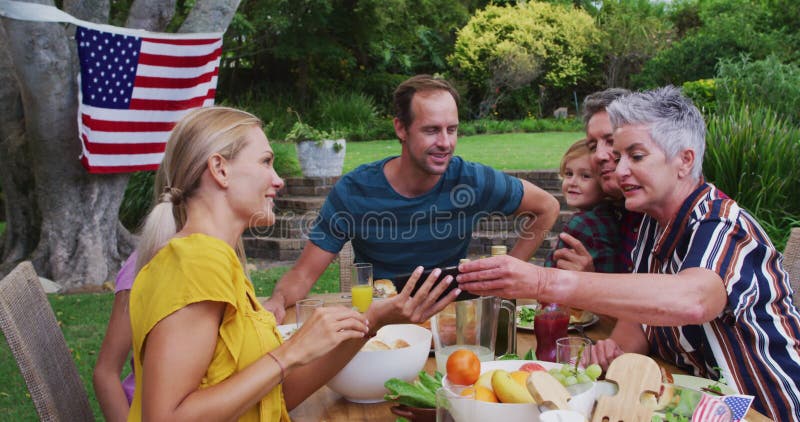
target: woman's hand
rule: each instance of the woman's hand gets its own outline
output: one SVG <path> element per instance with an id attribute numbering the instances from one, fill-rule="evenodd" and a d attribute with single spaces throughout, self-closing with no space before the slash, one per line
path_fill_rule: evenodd
<path id="1" fill-rule="evenodd" d="M 591 349 L 590 363 L 596 363 L 600 365 L 604 372 L 607 370 L 610 363 L 624 352 L 620 346 L 612 339 L 607 339 L 603 340 L 599 340 Z"/>
<path id="2" fill-rule="evenodd" d="M 530 264 L 508 255 L 504 255 L 472 261 L 459 265 L 458 283 L 461 288 L 471 293 L 486 296 L 497 296 L 507 298 L 538 298 L 546 276 L 545 269 Z"/>
<path id="3" fill-rule="evenodd" d="M 358 312 L 344 307 L 322 307 L 315 309 L 310 318 L 302 326 L 287 342 L 286 346 L 291 348 L 299 364 L 304 364 L 324 355 L 345 341 L 356 338 L 362 338 L 368 333 L 369 329 L 366 317 Z"/>
<path id="4" fill-rule="evenodd" d="M 437 301 L 450 283 L 455 282 L 452 276 L 446 276 L 439 284 L 435 283 L 441 273 L 440 269 L 433 270 L 413 296 L 410 295 L 425 269 L 417 267 L 410 277 L 401 292 L 397 295 L 386 300 L 374 301 L 367 312 L 369 318 L 379 324 L 372 327 L 376 329 L 380 326 L 398 323 L 420 323 L 425 321 L 455 300 L 461 291 L 458 287 Z"/>

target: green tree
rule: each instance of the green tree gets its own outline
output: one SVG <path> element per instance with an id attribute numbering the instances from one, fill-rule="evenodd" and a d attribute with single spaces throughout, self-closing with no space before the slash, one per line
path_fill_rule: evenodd
<path id="1" fill-rule="evenodd" d="M 534 83 L 559 88 L 573 85 L 588 72 L 587 59 L 600 36 L 590 15 L 582 10 L 563 5 L 535 2 L 505 6 L 490 5 L 475 14 L 465 26 L 459 30 L 453 54 L 448 58 L 459 74 L 465 77 L 472 87 L 483 93 L 478 115 L 484 118 L 506 93 Z"/>
<path id="2" fill-rule="evenodd" d="M 777 0 L 752 1 L 748 0 L 706 0 L 697 3 L 688 2 L 680 3 L 673 13 L 681 13 L 682 23 L 691 22 L 692 9 L 696 7 L 700 25 L 692 28 L 690 23 L 684 29 L 687 35 L 660 52 L 644 66 L 641 74 L 633 78 L 633 84 L 638 87 L 652 87 L 669 83 L 679 85 L 686 81 L 712 78 L 716 71 L 717 62 L 723 58 L 737 58 L 741 53 L 745 53 L 756 59 L 761 59 L 770 54 L 776 54 L 783 60 L 788 60 L 796 53 L 791 42 L 787 42 L 786 34 L 796 27 L 775 18 L 779 13 L 796 14 L 800 5 L 796 2 L 785 2 Z M 778 3 L 789 10 L 783 11 L 777 10 Z"/>
<path id="3" fill-rule="evenodd" d="M 597 16 L 598 26 L 602 29 L 603 34 L 601 50 L 603 55 L 605 84 L 609 87 L 621 86 L 628 88 L 630 75 L 639 73 L 642 67 L 649 59 L 669 45 L 674 33 L 671 23 L 666 18 L 665 7 L 663 3 L 654 3 L 647 0 L 608 0 L 603 2 L 603 6 Z"/>
<path id="4" fill-rule="evenodd" d="M 297 107 L 306 110 L 315 99 L 315 93 L 328 90 L 331 86 L 344 84 L 347 89 L 376 91 L 385 96 L 382 85 L 397 85 L 395 75 L 406 75 L 423 72 L 432 73 L 446 71 L 446 57 L 451 51 L 456 30 L 467 21 L 469 14 L 464 2 L 445 0 L 306 0 L 302 1 L 282 0 L 264 0 L 245 4 L 242 15 L 247 24 L 240 26 L 242 32 L 236 37 L 242 42 L 237 51 L 237 78 L 221 75 L 222 80 L 235 86 L 230 93 L 249 92 L 256 88 L 264 88 L 272 92 L 291 92 L 298 100 Z M 377 103 L 382 104 L 385 98 L 379 98 Z"/>

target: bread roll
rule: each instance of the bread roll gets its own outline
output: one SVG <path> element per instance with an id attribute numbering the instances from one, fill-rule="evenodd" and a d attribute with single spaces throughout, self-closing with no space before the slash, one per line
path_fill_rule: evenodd
<path id="1" fill-rule="evenodd" d="M 374 281 L 373 286 L 374 293 L 376 297 L 383 298 L 388 298 L 397 295 L 397 292 L 395 287 L 391 280 L 385 279 L 379 279 Z"/>

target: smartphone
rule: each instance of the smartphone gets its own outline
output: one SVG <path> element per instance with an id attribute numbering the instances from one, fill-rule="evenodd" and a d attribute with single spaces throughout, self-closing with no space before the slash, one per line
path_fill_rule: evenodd
<path id="1" fill-rule="evenodd" d="M 435 283 L 438 284 L 448 275 L 450 275 L 454 278 L 437 300 L 443 297 L 454 289 L 458 287 L 458 284 L 455 279 L 458 274 L 459 274 L 457 265 L 455 266 L 442 268 L 441 274 Z M 390 278 L 398 292 L 402 291 L 408 280 L 411 275 L 411 273 Z M 430 269 L 423 272 L 422 276 L 418 280 L 411 293 L 413 297 L 434 269 Z M 457 296 L 456 301 L 472 299 L 479 297 L 464 290 Z"/>

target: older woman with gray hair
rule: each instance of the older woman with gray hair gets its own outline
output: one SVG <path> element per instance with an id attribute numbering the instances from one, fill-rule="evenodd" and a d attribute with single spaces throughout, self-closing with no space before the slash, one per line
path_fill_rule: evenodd
<path id="1" fill-rule="evenodd" d="M 592 359 L 604 366 L 624 352 L 653 354 L 697 376 L 715 379 L 722 377 L 735 391 L 756 396 L 754 408 L 776 420 L 800 420 L 800 314 L 792 304 L 792 291 L 782 264 L 782 256 L 753 217 L 702 177 L 702 161 L 705 148 L 705 124 L 697 108 L 673 86 L 626 96 L 614 101 L 607 109 L 614 131 L 614 151 L 618 160 L 615 172 L 625 197 L 625 209 L 645 213 L 633 253 L 634 274 L 603 274 L 544 268 L 505 257 L 496 257 L 461 264 L 458 280 L 462 289 L 476 294 L 536 299 L 546 302 L 556 302 L 614 316 L 619 319 L 612 335 L 592 349 Z"/>

